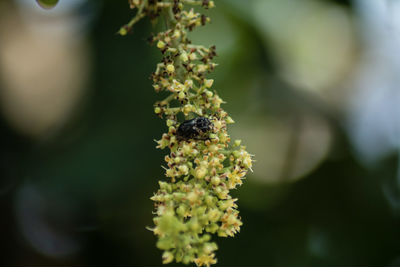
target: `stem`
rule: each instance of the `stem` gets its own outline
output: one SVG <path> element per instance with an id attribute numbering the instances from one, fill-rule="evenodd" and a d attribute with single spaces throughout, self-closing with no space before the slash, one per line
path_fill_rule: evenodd
<path id="1" fill-rule="evenodd" d="M 164 106 L 165 105 L 166 105 L 176 97 L 174 96 L 176 95 L 172 94 L 170 95 L 160 102 L 160 105 Z"/>
<path id="2" fill-rule="evenodd" d="M 202 5 L 203 3 L 203 1 L 189 0 L 182 0 L 183 3 L 193 5 Z"/>
<path id="3" fill-rule="evenodd" d="M 182 3 L 192 5 L 202 5 L 203 3 L 203 1 L 195 0 L 181 0 Z M 166 6 L 173 5 L 173 2 L 165 2 L 160 4 L 162 4 L 162 5 Z"/>
<path id="4" fill-rule="evenodd" d="M 131 19 L 125 26 L 126 27 L 129 29 L 136 23 L 141 19 L 147 15 L 143 12 L 143 10 L 147 2 L 147 0 L 146 0 L 142 2 L 138 9 L 136 16 Z"/>
<path id="5" fill-rule="evenodd" d="M 184 71 L 181 60 L 178 56 L 174 62 L 174 66 L 176 70 L 176 78 L 182 82 L 184 82 L 185 78 L 186 78 L 184 72 Z M 167 22 L 170 26 L 170 28 L 175 28 L 177 23 L 174 14 L 172 10 L 172 6 L 165 11 L 167 12 L 166 16 L 166 20 Z M 179 51 L 180 51 L 179 46 L 181 37 L 178 38 L 173 40 L 172 39 L 172 44 L 171 46 Z"/>

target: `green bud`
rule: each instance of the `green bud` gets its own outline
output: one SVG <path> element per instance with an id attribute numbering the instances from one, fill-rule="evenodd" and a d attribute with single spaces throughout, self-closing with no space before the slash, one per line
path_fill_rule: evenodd
<path id="1" fill-rule="evenodd" d="M 214 243 L 208 243 L 204 244 L 203 248 L 203 252 L 206 254 L 210 254 L 211 253 L 217 249 L 217 245 Z"/>
<path id="2" fill-rule="evenodd" d="M 181 205 L 177 208 L 176 213 L 182 217 L 184 217 L 187 211 L 187 207 L 185 205 Z"/>
<path id="3" fill-rule="evenodd" d="M 236 150 L 232 152 L 232 154 L 235 158 L 239 158 L 240 156 L 240 152 Z"/>
<path id="4" fill-rule="evenodd" d="M 228 235 L 225 231 L 221 230 L 219 231 L 218 232 L 218 236 L 221 237 L 228 237 Z"/>
<path id="5" fill-rule="evenodd" d="M 166 67 L 166 71 L 170 73 L 173 73 L 175 70 L 175 68 L 173 64 L 168 64 Z"/>
<path id="6" fill-rule="evenodd" d="M 190 169 L 186 166 L 188 165 L 182 165 L 178 167 L 179 171 L 184 175 L 188 174 L 189 170 Z"/>
<path id="7" fill-rule="evenodd" d="M 217 209 L 212 209 L 208 212 L 207 217 L 208 215 L 208 220 L 211 222 L 217 222 L 220 218 L 222 216 L 222 212 Z"/>
<path id="8" fill-rule="evenodd" d="M 188 223 L 189 229 L 196 233 L 200 231 L 202 227 L 201 226 L 197 220 L 196 218 L 192 218 Z"/>
<path id="9" fill-rule="evenodd" d="M 226 123 L 229 124 L 233 124 L 234 122 L 234 121 L 231 117 L 227 117 L 226 119 Z"/>
<path id="10" fill-rule="evenodd" d="M 214 185 L 219 185 L 221 181 L 219 177 L 217 176 L 215 176 L 211 178 L 211 183 Z"/>
<path id="11" fill-rule="evenodd" d="M 217 138 L 217 134 L 212 133 L 208 136 L 210 136 L 210 139 L 213 139 Z"/>
<path id="12" fill-rule="evenodd" d="M 162 40 L 158 41 L 157 46 L 157 48 L 162 49 L 164 49 L 166 44 L 162 41 L 160 41 Z"/>
<path id="13" fill-rule="evenodd" d="M 207 96 L 208 97 L 212 97 L 213 96 L 213 92 L 209 91 L 210 90 L 205 90 L 205 92 Z"/>
<path id="14" fill-rule="evenodd" d="M 180 56 L 180 58 L 183 62 L 187 62 L 188 60 L 188 56 L 186 52 L 182 52 Z"/>
<path id="15" fill-rule="evenodd" d="M 162 262 L 163 264 L 167 264 L 172 262 L 174 258 L 174 255 L 169 251 L 165 251 L 162 256 Z"/>
<path id="16" fill-rule="evenodd" d="M 222 200 L 218 202 L 218 205 L 222 211 L 226 210 L 231 207 L 232 207 L 233 203 L 232 200 Z"/>
<path id="17" fill-rule="evenodd" d="M 157 247 L 158 248 L 162 250 L 168 250 L 172 248 L 173 248 L 173 244 L 172 240 L 170 240 L 165 238 L 163 239 L 159 239 L 156 245 Z"/>
<path id="18" fill-rule="evenodd" d="M 207 81 L 207 78 L 204 82 L 204 83 L 207 88 L 211 88 L 213 84 L 214 80 L 212 79 L 208 79 Z"/>
<path id="19" fill-rule="evenodd" d="M 172 187 L 169 183 L 161 181 L 159 181 L 159 183 L 160 189 L 165 190 L 169 193 L 172 191 Z"/>
<path id="20" fill-rule="evenodd" d="M 167 126 L 170 127 L 174 125 L 175 125 L 175 121 L 173 120 L 168 119 L 167 122 Z"/>
<path id="21" fill-rule="evenodd" d="M 206 227 L 206 231 L 213 234 L 216 233 L 219 228 L 218 224 L 214 223 L 211 224 Z"/>
<path id="22" fill-rule="evenodd" d="M 241 140 L 235 140 L 234 145 L 236 147 L 240 146 L 241 144 Z"/>
<path id="23" fill-rule="evenodd" d="M 195 172 L 195 176 L 196 178 L 200 179 L 204 178 L 207 173 L 207 169 L 204 167 L 200 167 L 196 168 Z"/>
<path id="24" fill-rule="evenodd" d="M 186 95 L 182 90 L 180 93 L 179 91 L 178 98 L 180 100 L 181 100 L 185 99 Z"/>
<path id="25" fill-rule="evenodd" d="M 125 36 L 128 32 L 126 28 L 125 27 L 121 27 L 118 33 L 122 36 Z"/>

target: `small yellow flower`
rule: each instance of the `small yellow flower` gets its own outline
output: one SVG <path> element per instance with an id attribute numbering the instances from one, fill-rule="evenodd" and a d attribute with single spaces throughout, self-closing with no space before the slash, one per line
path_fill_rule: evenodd
<path id="1" fill-rule="evenodd" d="M 175 30 L 173 36 L 171 36 L 175 39 L 182 37 L 181 36 L 181 34 L 179 30 Z"/>
<path id="2" fill-rule="evenodd" d="M 195 172 L 195 176 L 196 178 L 200 179 L 204 178 L 207 173 L 207 169 L 204 167 L 200 167 L 196 168 Z"/>
<path id="3" fill-rule="evenodd" d="M 173 64 L 168 64 L 166 67 L 167 72 L 172 73 L 175 71 L 175 68 Z"/>
<path id="4" fill-rule="evenodd" d="M 207 81 L 207 78 L 204 82 L 204 83 L 207 88 L 211 88 L 213 84 L 214 80 L 212 79 L 208 79 Z"/>
<path id="5" fill-rule="evenodd" d="M 229 115 L 226 119 L 226 123 L 229 124 L 233 124 L 234 122 L 234 121 Z"/>
<path id="6" fill-rule="evenodd" d="M 156 114 L 160 114 L 161 112 L 161 108 L 159 107 L 155 107 L 154 111 Z"/>
<path id="7" fill-rule="evenodd" d="M 187 175 L 189 171 L 189 169 L 187 165 L 180 165 L 182 166 L 178 166 L 180 167 L 178 168 L 181 174 L 183 175 Z"/>
<path id="8" fill-rule="evenodd" d="M 172 253 L 169 251 L 165 251 L 162 256 L 162 263 L 165 264 L 171 263 L 173 261 L 174 257 L 173 253 Z"/>
<path id="9" fill-rule="evenodd" d="M 186 116 L 187 115 L 191 112 L 192 112 L 193 108 L 194 107 L 190 104 L 188 104 L 183 107 L 183 112 Z"/>
<path id="10" fill-rule="evenodd" d="M 125 36 L 128 32 L 128 31 L 125 27 L 121 27 L 119 31 L 119 33 L 121 36 Z"/>
<path id="11" fill-rule="evenodd" d="M 208 254 L 203 254 L 203 255 L 195 259 L 195 261 L 196 265 L 200 267 L 200 266 L 204 266 L 208 267 L 212 264 L 215 264 L 217 262 L 215 258 L 215 254 L 207 255 Z"/>
<path id="12" fill-rule="evenodd" d="M 178 98 L 180 100 L 184 100 L 186 96 L 186 95 L 182 90 L 180 93 L 179 91 Z"/>
<path id="13" fill-rule="evenodd" d="M 161 40 L 157 42 L 157 48 L 162 49 L 164 49 L 166 45 L 163 41 L 162 42 Z"/>
<path id="14" fill-rule="evenodd" d="M 188 55 L 185 51 L 183 51 L 180 56 L 181 61 L 186 62 L 189 60 Z"/>
<path id="15" fill-rule="evenodd" d="M 189 55 L 189 59 L 192 61 L 196 60 L 197 58 L 196 54 L 194 53 L 190 53 Z"/>

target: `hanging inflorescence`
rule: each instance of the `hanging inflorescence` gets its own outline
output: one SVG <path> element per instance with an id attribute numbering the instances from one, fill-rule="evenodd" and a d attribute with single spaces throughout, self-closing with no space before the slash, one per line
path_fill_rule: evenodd
<path id="1" fill-rule="evenodd" d="M 158 238 L 157 247 L 163 250 L 163 264 L 174 261 L 186 263 L 194 262 L 199 266 L 207 266 L 216 263 L 214 251 L 217 250 L 217 245 L 211 241 L 211 233 L 223 237 L 232 236 L 240 230 L 241 222 L 235 199 L 230 196 L 229 191 L 239 186 L 252 165 L 252 158 L 238 139 L 232 142 L 227 132 L 227 124 L 235 123 L 221 107 L 223 101 L 212 88 L 213 80 L 205 78 L 217 65 L 212 61 L 216 54 L 215 46 L 207 47 L 192 44 L 188 37 L 188 31 L 210 22 L 209 18 L 190 9 L 186 10 L 185 5 L 201 6 L 207 9 L 214 7 L 214 1 L 178 0 L 130 0 L 130 7 L 138 9 L 137 15 L 126 25 L 119 30 L 121 35 L 127 34 L 135 23 L 146 16 L 153 20 L 160 16 L 164 17 L 167 29 L 150 38 L 151 43 L 155 43 L 163 56 L 152 75 L 153 87 L 157 92 L 166 91 L 170 93 L 165 99 L 156 103 L 154 110 L 157 115 L 165 119 L 168 130 L 157 143 L 159 149 L 169 149 L 170 153 L 165 158 L 165 174 L 168 180 L 159 182 L 160 188 L 151 199 L 155 202 L 155 226 L 151 229 Z"/>

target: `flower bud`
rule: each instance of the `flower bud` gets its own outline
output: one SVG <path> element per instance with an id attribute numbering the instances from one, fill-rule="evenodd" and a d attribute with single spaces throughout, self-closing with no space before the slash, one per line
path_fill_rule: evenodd
<path id="1" fill-rule="evenodd" d="M 183 51 L 180 56 L 181 61 L 186 62 L 188 61 L 188 56 L 186 52 L 184 51 Z"/>
<path id="2" fill-rule="evenodd" d="M 208 97 L 212 97 L 213 96 L 213 92 L 209 91 L 210 90 L 205 90 L 205 92 L 207 96 Z"/>
<path id="3" fill-rule="evenodd" d="M 182 166 L 178 166 L 180 167 L 178 168 L 181 173 L 181 174 L 186 175 L 187 175 L 189 171 L 189 167 L 188 169 L 187 165 L 180 165 Z"/>
<path id="4" fill-rule="evenodd" d="M 173 261 L 174 257 L 173 253 L 172 253 L 169 251 L 165 251 L 162 256 L 162 263 L 165 264 L 171 263 Z"/>
<path id="5" fill-rule="evenodd" d="M 180 37 L 181 35 L 181 34 L 179 30 L 175 30 L 172 36 L 175 40 L 176 39 Z"/>
<path id="6" fill-rule="evenodd" d="M 174 125 L 175 125 L 175 121 L 173 120 L 168 119 L 166 123 L 168 127 L 170 127 Z"/>
<path id="7" fill-rule="evenodd" d="M 229 115 L 226 119 L 226 123 L 229 124 L 233 124 L 234 122 L 234 121 Z"/>
<path id="8" fill-rule="evenodd" d="M 175 68 L 173 64 L 168 64 L 166 67 L 166 71 L 169 73 L 173 73 L 175 70 Z"/>
<path id="9" fill-rule="evenodd" d="M 217 120 L 218 121 L 215 121 L 213 125 L 215 126 L 213 127 L 217 130 L 215 131 L 219 131 L 222 127 L 222 125 L 221 121 Z"/>
<path id="10" fill-rule="evenodd" d="M 193 86 L 193 80 L 192 80 L 188 79 L 190 80 L 185 80 L 184 86 L 187 88 L 192 88 Z"/>
<path id="11" fill-rule="evenodd" d="M 217 249 L 217 247 L 215 243 L 208 243 L 204 244 L 203 248 L 203 252 L 206 254 L 210 254 L 211 253 Z"/>
<path id="12" fill-rule="evenodd" d="M 193 110 L 193 106 L 189 104 L 188 104 L 184 106 L 183 108 L 183 112 L 186 116 L 187 115 Z"/>
<path id="13" fill-rule="evenodd" d="M 212 222 L 217 222 L 220 218 L 222 214 L 222 212 L 217 209 L 212 209 L 208 212 L 207 217 L 208 215 L 208 220 Z"/>
<path id="14" fill-rule="evenodd" d="M 219 228 L 219 226 L 215 223 L 213 223 L 211 224 L 206 227 L 206 231 L 210 233 L 215 233 Z"/>
<path id="15" fill-rule="evenodd" d="M 217 176 L 215 176 L 211 178 L 211 183 L 214 185 L 219 185 L 221 181 L 221 179 Z"/>
<path id="16" fill-rule="evenodd" d="M 157 44 L 157 48 L 162 49 L 164 49 L 166 45 L 163 41 L 159 40 Z"/>
<path id="17" fill-rule="evenodd" d="M 197 167 L 195 171 L 195 177 L 199 179 L 205 178 L 204 177 L 207 173 L 207 169 L 204 167 Z"/>
<path id="18" fill-rule="evenodd" d="M 193 192 L 189 192 L 187 195 L 187 200 L 189 200 L 189 202 L 194 203 L 198 198 L 198 196 L 195 192 L 191 191 Z"/>
<path id="19" fill-rule="evenodd" d="M 239 158 L 240 156 L 240 152 L 236 150 L 232 152 L 232 154 L 235 158 Z"/>
<path id="20" fill-rule="evenodd" d="M 241 140 L 237 139 L 239 140 L 235 140 L 234 145 L 236 147 L 240 146 L 241 142 Z"/>
<path id="21" fill-rule="evenodd" d="M 125 27 L 121 27 L 119 31 L 119 33 L 121 36 L 125 36 L 128 32 L 128 31 Z"/>
<path id="22" fill-rule="evenodd" d="M 179 91 L 178 98 L 180 100 L 184 100 L 186 96 L 186 95 L 182 90 L 180 93 Z"/>
<path id="23" fill-rule="evenodd" d="M 196 60 L 197 58 L 196 54 L 194 53 L 190 53 L 189 55 L 189 59 L 192 61 Z"/>
<path id="24" fill-rule="evenodd" d="M 186 206 L 185 205 L 181 205 L 177 208 L 176 212 L 177 214 L 183 217 L 185 217 L 188 210 Z"/>
<path id="25" fill-rule="evenodd" d="M 213 84 L 214 80 L 212 79 L 206 79 L 204 82 L 204 83 L 207 88 L 211 88 Z"/>

